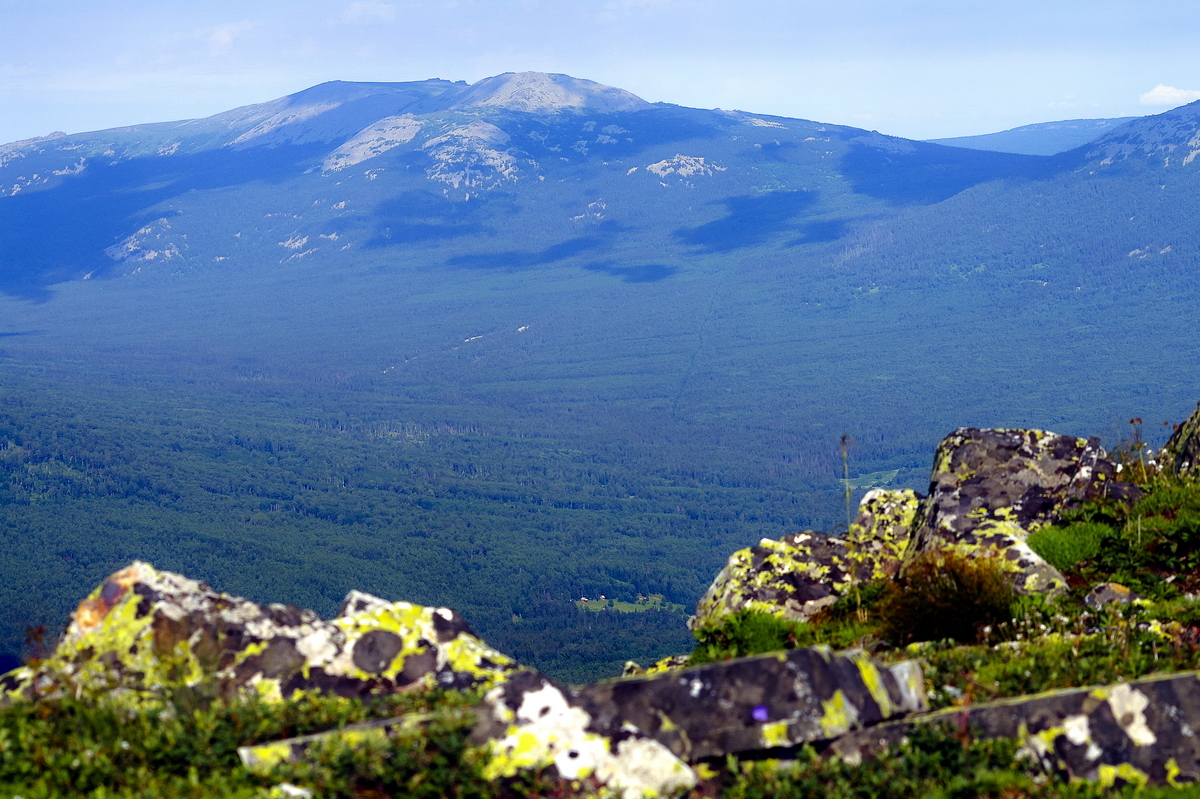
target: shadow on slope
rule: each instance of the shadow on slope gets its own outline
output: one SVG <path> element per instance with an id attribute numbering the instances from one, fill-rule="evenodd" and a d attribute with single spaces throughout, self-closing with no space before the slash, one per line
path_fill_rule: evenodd
<path id="1" fill-rule="evenodd" d="M 253 181 L 281 182 L 301 171 L 299 166 L 322 150 L 322 145 L 299 147 L 260 148 L 243 151 L 218 150 L 191 155 L 143 157 L 110 165 L 90 164 L 85 171 L 51 188 L 0 199 L 0 293 L 42 302 L 50 298 L 49 286 L 88 275 L 104 277 L 115 263 L 103 250 L 123 240 L 149 220 L 171 215 L 167 212 L 150 210 L 156 205 L 186 192 L 244 184 Z"/>
<path id="2" fill-rule="evenodd" d="M 596 226 L 594 234 L 572 238 L 536 251 L 513 250 L 490 253 L 475 253 L 456 256 L 447 260 L 447 265 L 461 267 L 481 269 L 506 269 L 511 270 L 527 268 L 555 263 L 580 254 L 605 248 L 611 245 L 612 237 L 626 229 L 614 221 L 608 221 Z"/>
<path id="3" fill-rule="evenodd" d="M 702 248 L 710 252 L 724 252 L 761 244 L 780 231 L 799 229 L 791 223 L 794 218 L 812 207 L 817 199 L 817 193 L 808 191 L 776 191 L 758 195 L 746 195 L 733 197 L 720 201 L 729 209 L 726 216 L 697 227 L 677 230 L 674 235 L 681 243 Z M 828 227 L 824 234 L 829 235 L 834 230 Z"/>
<path id="4" fill-rule="evenodd" d="M 678 267 L 656 264 L 642 264 L 630 266 L 618 266 L 612 261 L 590 263 L 584 266 L 585 270 L 604 273 L 622 278 L 623 282 L 630 283 L 642 283 L 657 282 L 673 276 L 678 272 Z"/>
<path id="5" fill-rule="evenodd" d="M 964 149 L 890 138 L 876 134 L 852 140 L 851 149 L 842 157 L 841 170 L 856 193 L 888 201 L 896 205 L 930 204 L 937 203 L 980 183 L 1005 178 L 1037 179 L 1047 177 L 1059 169 L 1061 162 L 1056 158 Z"/>

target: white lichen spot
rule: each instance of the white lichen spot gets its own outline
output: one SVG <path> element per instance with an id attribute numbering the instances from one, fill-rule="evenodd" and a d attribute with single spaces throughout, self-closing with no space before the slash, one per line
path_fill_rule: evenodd
<path id="1" fill-rule="evenodd" d="M 1144 711 L 1149 706 L 1149 698 L 1142 692 L 1122 682 L 1109 693 L 1108 702 L 1114 718 L 1136 746 L 1147 746 L 1155 743 L 1157 739 L 1154 733 L 1148 727 Z"/>

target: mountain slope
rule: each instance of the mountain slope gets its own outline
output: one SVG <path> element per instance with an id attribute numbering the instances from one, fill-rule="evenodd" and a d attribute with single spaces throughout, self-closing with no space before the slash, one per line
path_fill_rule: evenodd
<path id="1" fill-rule="evenodd" d="M 1033 155 L 1054 155 L 1074 149 L 1094 140 L 1120 125 L 1138 118 L 1125 116 L 1125 118 L 1068 120 L 1033 124 L 989 134 L 927 140 L 931 143 L 964 148 Z"/>
<path id="2" fill-rule="evenodd" d="M 0 450 L 0 545 L 13 554 L 0 585 L 0 651 L 16 652 L 29 623 L 66 617 L 55 597 L 76 596 L 135 556 L 219 583 L 238 593 L 331 611 L 349 587 L 461 610 L 489 641 L 574 641 L 542 655 L 598 663 L 589 618 L 575 619 L 566 599 L 663 593 L 669 603 L 692 604 L 731 550 L 799 528 L 844 525 L 840 436 L 849 434 L 852 485 L 925 485 L 930 450 L 954 426 L 1037 426 L 1122 440 L 1130 418 L 1181 419 L 1195 401 L 1195 343 L 1184 332 L 1197 312 L 1197 179 L 1195 107 L 1132 121 L 1083 148 L 1048 158 L 950 148 L 819 122 L 644 103 L 620 91 L 563 76 L 516 75 L 478 82 L 334 83 L 213 117 L 42 139 L 0 149 Z"/>

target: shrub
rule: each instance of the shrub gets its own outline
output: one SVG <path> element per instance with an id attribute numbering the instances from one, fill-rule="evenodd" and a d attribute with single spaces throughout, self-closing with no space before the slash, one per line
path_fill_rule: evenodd
<path id="1" fill-rule="evenodd" d="M 910 561 L 879 606 L 884 638 L 894 644 L 903 645 L 913 642 L 952 639 L 961 643 L 972 643 L 981 639 L 985 627 L 997 627 L 1012 620 L 1017 599 L 1010 577 L 998 557 L 972 557 L 949 549 L 919 554 Z"/>
<path id="2" fill-rule="evenodd" d="M 1114 531 L 1106 525 L 1098 522 L 1077 522 L 1064 527 L 1053 526 L 1040 529 L 1030 534 L 1027 540 L 1028 545 L 1039 555 L 1062 572 L 1068 571 L 1082 562 L 1099 555 L 1104 537 L 1113 535 Z"/>
<path id="3" fill-rule="evenodd" d="M 752 610 L 743 610 L 726 618 L 720 626 L 695 631 L 698 643 L 689 660 L 689 666 L 749 655 L 794 648 L 797 643 L 797 633 L 802 634 L 806 624 L 787 621 L 769 613 Z"/>

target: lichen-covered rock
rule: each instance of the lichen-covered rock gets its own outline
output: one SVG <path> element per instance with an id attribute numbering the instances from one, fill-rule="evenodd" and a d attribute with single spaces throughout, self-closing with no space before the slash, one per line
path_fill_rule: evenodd
<path id="1" fill-rule="evenodd" d="M 689 628 L 695 631 L 719 625 L 723 619 L 744 610 L 753 610 L 771 614 L 787 620 L 806 621 L 820 610 L 836 602 L 839 592 L 850 584 L 853 565 L 847 558 L 849 550 L 846 540 L 811 532 L 786 535 L 782 540 L 762 539 L 758 545 L 734 553 L 697 604 L 695 614 L 688 622 Z"/>
<path id="2" fill-rule="evenodd" d="M 1006 561 L 1022 565 L 1015 582 L 1019 592 L 1054 592 L 1066 586 L 1061 574 L 1023 544 L 1029 533 L 1058 520 L 1065 509 L 1074 504 L 1107 496 L 1114 482 L 1115 468 L 1095 439 L 1088 440 L 1041 431 L 961 428 L 943 440 L 937 449 L 929 494 L 917 513 L 909 556 L 951 547 L 970 555 L 992 555 L 998 551 Z"/>
<path id="3" fill-rule="evenodd" d="M 340 729 L 260 744 L 238 747 L 238 754 L 244 766 L 253 773 L 266 775 L 276 766 L 282 763 L 295 762 L 305 758 L 311 746 L 336 739 L 353 746 L 369 742 L 381 742 L 394 733 L 418 729 L 434 718 L 432 714 L 415 714 L 348 725 Z"/>
<path id="4" fill-rule="evenodd" d="M 267 698 L 281 698 L 297 691 L 317 690 L 351 696 L 393 692 L 414 684 L 460 688 L 503 682 L 518 664 L 483 643 L 455 611 L 387 601 L 355 591 L 349 594 L 338 618 L 325 622 L 313 612 L 279 604 L 262 605 L 215 591 L 202 583 L 138 562 L 108 578 L 80 604 L 67 631 L 52 656 L 34 666 L 21 668 L 0 677 L 0 703 L 66 692 L 91 695 L 147 696 L 166 689 L 201 686 L 220 696 L 251 690 Z"/>
<path id="5" fill-rule="evenodd" d="M 623 670 L 622 677 L 658 674 L 683 668 L 687 666 L 690 660 L 691 655 L 670 655 L 662 658 L 648 667 L 643 667 L 634 661 L 627 661 Z"/>
<path id="6" fill-rule="evenodd" d="M 1168 461 L 1176 473 L 1185 473 L 1190 471 L 1200 464 L 1200 404 L 1186 421 L 1175 430 L 1163 448 L 1160 457 Z"/>
<path id="7" fill-rule="evenodd" d="M 526 769 L 545 769 L 565 780 L 592 779 L 626 799 L 663 795 L 693 787 L 697 781 L 696 773 L 667 747 L 641 732 L 634 724 L 601 725 L 569 690 L 540 674 L 525 671 L 486 693 L 472 737 L 473 742 L 487 748 L 490 756 L 484 774 L 491 779 L 511 777 Z"/>
<path id="8" fill-rule="evenodd" d="M 1195 731 L 1200 729 L 1200 671 L 1157 676 L 1108 686 L 1064 690 L 929 713 L 851 733 L 833 742 L 827 752 L 855 763 L 905 739 L 917 724 L 946 723 L 984 739 L 1007 738 L 1023 741 L 1026 749 L 1047 772 L 1066 778 L 1094 781 L 1107 786 L 1129 783 L 1178 786 L 1200 782 L 1200 742 Z"/>
<path id="9" fill-rule="evenodd" d="M 906 662 L 884 668 L 858 649 L 835 654 L 826 647 L 815 647 L 697 666 L 663 674 L 606 681 L 571 690 L 569 700 L 586 711 L 591 720 L 589 729 L 610 737 L 632 728 L 666 746 L 673 754 L 687 761 L 780 747 L 835 737 L 846 731 L 927 708 L 921 667 L 915 662 Z"/>
<path id="10" fill-rule="evenodd" d="M 805 649 L 569 688 L 533 671 L 520 670 L 486 692 L 476 711 L 470 742 L 488 752 L 485 776 L 493 780 L 514 776 L 531 769 L 566 780 L 590 780 L 625 799 L 662 796 L 695 787 L 698 775 L 688 764 L 706 758 L 778 748 L 834 737 L 851 730 L 927 708 L 920 664 L 911 661 L 884 668 L 858 650 L 835 654 L 825 647 Z M 278 763 L 302 758 L 313 743 L 336 736 L 343 740 L 364 741 L 423 725 L 431 716 L 415 715 L 355 725 L 342 730 L 246 747 L 238 751 L 247 767 L 264 774 Z"/>
<path id="11" fill-rule="evenodd" d="M 848 559 L 856 567 L 852 570 L 856 579 L 865 581 L 891 578 L 897 574 L 910 542 L 912 526 L 923 496 L 910 489 L 895 490 L 873 489 L 866 493 L 860 502 L 856 516 L 847 535 Z"/>
<path id="12" fill-rule="evenodd" d="M 813 615 L 832 604 L 855 583 L 888 578 L 896 574 L 908 544 L 911 528 L 921 497 L 910 489 L 892 491 L 877 489 L 866 493 L 846 539 L 808 531 L 787 535 L 780 540 L 762 539 L 758 545 L 734 553 L 698 603 L 695 614 L 688 622 L 692 631 L 718 626 L 724 618 L 746 609 L 764 612 L 791 621 L 808 621 Z"/>
<path id="13" fill-rule="evenodd" d="M 1127 587 L 1118 583 L 1108 582 L 1096 585 L 1084 598 L 1085 605 L 1096 610 L 1111 604 L 1126 605 L 1145 600 L 1139 595 Z"/>

